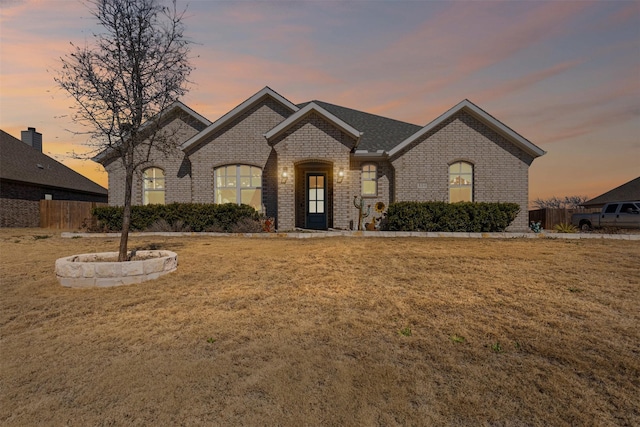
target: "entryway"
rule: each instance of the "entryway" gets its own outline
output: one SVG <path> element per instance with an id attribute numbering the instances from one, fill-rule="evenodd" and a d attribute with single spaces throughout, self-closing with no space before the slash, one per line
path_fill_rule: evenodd
<path id="1" fill-rule="evenodd" d="M 333 226 L 333 194 L 332 171 L 333 165 L 329 163 L 325 163 L 317 162 L 309 162 L 296 165 L 295 178 L 296 176 L 296 227 L 305 229 L 326 230 Z"/>

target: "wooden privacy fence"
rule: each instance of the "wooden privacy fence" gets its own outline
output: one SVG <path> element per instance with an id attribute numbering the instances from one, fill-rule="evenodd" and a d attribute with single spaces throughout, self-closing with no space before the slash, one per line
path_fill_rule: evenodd
<path id="1" fill-rule="evenodd" d="M 543 228 L 548 230 L 552 229 L 556 224 L 566 223 L 570 224 L 573 213 L 580 213 L 599 212 L 601 209 L 567 209 L 545 208 L 546 209 L 529 210 L 529 221 L 539 222 L 540 221 Z"/>
<path id="2" fill-rule="evenodd" d="M 75 230 L 85 227 L 94 226 L 94 219 L 91 214 L 92 209 L 99 206 L 107 206 L 107 203 L 58 200 L 40 200 L 40 228 Z"/>

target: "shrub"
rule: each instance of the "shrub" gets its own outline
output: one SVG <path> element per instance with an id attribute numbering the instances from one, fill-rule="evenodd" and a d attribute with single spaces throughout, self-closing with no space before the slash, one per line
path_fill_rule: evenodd
<path id="1" fill-rule="evenodd" d="M 502 232 L 513 222 L 520 210 L 519 205 L 512 203 L 471 203 L 467 202 L 450 204 L 443 202 L 396 202 L 389 205 L 387 212 L 385 229 L 393 231 L 461 232 Z"/>
<path id="2" fill-rule="evenodd" d="M 225 232 L 231 232 L 241 219 L 246 218 L 253 220 L 258 220 L 259 216 L 257 211 L 249 205 L 223 204 L 172 203 L 165 205 L 131 206 L 131 231 L 142 231 L 150 229 L 154 224 L 162 224 L 159 220 L 164 220 L 170 230 L 190 230 L 196 232 L 215 230 Z M 120 231 L 122 227 L 123 207 L 95 207 L 91 213 L 96 217 L 98 225 L 97 229 L 108 231 Z"/>
<path id="3" fill-rule="evenodd" d="M 246 218 L 241 218 L 238 222 L 231 227 L 231 231 L 235 233 L 259 233 L 263 231 L 263 227 L 260 221 L 255 219 L 244 217 Z"/>
<path id="4" fill-rule="evenodd" d="M 553 229 L 559 233 L 577 233 L 578 231 L 577 227 L 571 224 L 565 223 L 560 223 L 555 225 Z"/>

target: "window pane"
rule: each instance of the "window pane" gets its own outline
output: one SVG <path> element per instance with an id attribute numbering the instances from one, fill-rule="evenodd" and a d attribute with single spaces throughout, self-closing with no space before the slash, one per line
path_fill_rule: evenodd
<path id="1" fill-rule="evenodd" d="M 376 193 L 376 181 L 363 181 L 362 186 L 362 194 L 365 195 L 375 195 Z"/>
<path id="2" fill-rule="evenodd" d="M 246 204 L 251 206 L 256 210 L 260 211 L 261 207 L 261 189 L 242 189 L 241 192 L 241 203 Z"/>
<path id="3" fill-rule="evenodd" d="M 320 201 L 324 201 L 324 189 L 322 188 L 318 188 L 316 191 L 316 200 Z"/>
<path id="4" fill-rule="evenodd" d="M 315 201 L 317 198 L 317 190 L 315 188 L 311 188 L 310 190 L 309 188 L 309 200 L 311 200 Z"/>
<path id="5" fill-rule="evenodd" d="M 320 200 L 315 203 L 317 203 L 316 208 L 317 213 L 324 213 L 324 201 Z"/>
<path id="6" fill-rule="evenodd" d="M 468 163 L 461 162 L 460 165 L 460 172 L 464 174 L 471 174 L 472 172 L 472 165 Z"/>
<path id="7" fill-rule="evenodd" d="M 237 203 L 236 196 L 236 189 L 216 189 L 215 199 L 217 204 L 232 203 Z"/>
<path id="8" fill-rule="evenodd" d="M 309 203 L 309 213 L 316 213 L 316 204 L 315 200 L 310 200 Z"/>
<path id="9" fill-rule="evenodd" d="M 164 191 L 148 191 L 145 193 L 146 199 L 145 204 L 164 204 L 165 202 L 165 195 Z"/>
<path id="10" fill-rule="evenodd" d="M 605 212 L 606 213 L 615 213 L 618 206 L 618 204 L 609 204 Z"/>
<path id="11" fill-rule="evenodd" d="M 251 186 L 254 187 L 261 187 L 261 178 L 262 172 L 259 168 L 253 167 L 251 169 Z"/>
<path id="12" fill-rule="evenodd" d="M 316 177 L 317 179 L 316 188 L 324 188 L 324 176 L 318 176 Z"/>

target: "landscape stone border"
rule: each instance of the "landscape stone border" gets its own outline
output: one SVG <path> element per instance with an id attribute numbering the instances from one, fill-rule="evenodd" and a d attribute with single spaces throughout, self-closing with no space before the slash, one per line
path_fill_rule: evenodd
<path id="1" fill-rule="evenodd" d="M 75 255 L 57 259 L 55 265 L 56 277 L 62 286 L 77 288 L 100 287 L 108 287 L 135 284 L 155 279 L 176 270 L 178 262 L 176 253 L 162 250 L 141 250 L 136 253 L 137 257 L 144 258 L 149 257 L 148 259 L 120 262 L 109 262 L 99 261 L 100 259 L 117 258 L 118 252 L 109 252 Z"/>
<path id="2" fill-rule="evenodd" d="M 168 237 L 185 236 L 237 237 L 264 238 L 297 238 L 295 239 L 338 237 L 363 237 L 388 238 L 409 237 L 432 238 L 476 238 L 499 239 L 527 238 L 534 239 L 542 238 L 557 239 L 603 239 L 626 240 L 640 240 L 640 233 L 634 234 L 611 234 L 589 233 L 553 233 L 543 232 L 539 233 L 523 232 L 468 233 L 462 232 L 412 232 L 390 231 L 355 231 L 331 230 L 329 231 L 318 231 L 262 233 L 225 233 L 203 232 L 130 232 L 129 236 L 137 237 L 152 236 L 164 236 Z M 86 233 L 64 232 L 60 235 L 64 238 L 90 237 L 111 238 L 119 238 L 121 233 Z"/>

